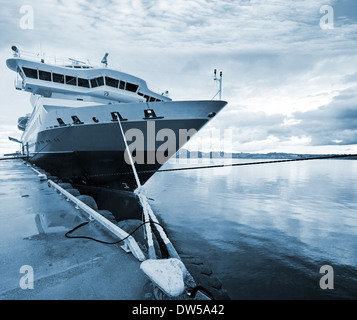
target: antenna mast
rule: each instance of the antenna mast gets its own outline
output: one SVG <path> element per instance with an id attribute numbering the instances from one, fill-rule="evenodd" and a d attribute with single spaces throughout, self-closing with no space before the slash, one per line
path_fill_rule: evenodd
<path id="1" fill-rule="evenodd" d="M 217 78 L 217 71 L 218 70 L 214 69 L 214 81 L 218 81 L 219 83 L 219 90 L 216 95 L 219 93 L 219 100 L 223 100 L 221 99 L 222 97 L 222 82 L 223 74 L 221 70 L 220 73 L 220 78 Z"/>
<path id="2" fill-rule="evenodd" d="M 106 68 L 108 64 L 107 58 L 109 54 L 107 53 L 106 52 L 102 60 L 101 61 L 102 65 L 103 64 Z"/>

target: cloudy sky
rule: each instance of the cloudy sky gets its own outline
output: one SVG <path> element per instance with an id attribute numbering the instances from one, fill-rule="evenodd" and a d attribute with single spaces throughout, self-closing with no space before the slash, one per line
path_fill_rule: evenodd
<path id="1" fill-rule="evenodd" d="M 196 137 L 202 141 L 208 138 L 222 140 L 225 130 L 232 132 L 233 152 L 353 153 L 357 153 L 357 2 L 353 0 L 115 0 L 55 0 L 9 1 L 1 0 L 0 27 L 0 76 L 1 98 L 0 129 L 0 154 L 16 150 L 17 146 L 7 140 L 8 135 L 19 138 L 21 133 L 17 130 L 17 118 L 31 111 L 28 93 L 15 90 L 13 84 L 15 74 L 6 67 L 5 60 L 11 56 L 10 45 L 16 45 L 20 49 L 33 52 L 42 52 L 46 56 L 63 58 L 70 57 L 98 64 L 105 52 L 109 52 L 109 65 L 145 79 L 152 89 L 168 90 L 173 100 L 212 99 L 218 90 L 213 78 L 213 70 L 223 71 L 223 86 L 222 99 L 228 101 L 228 106 Z M 33 28 L 24 29 L 24 5 L 30 5 L 33 10 Z M 220 138 L 210 133 L 221 132 Z"/>

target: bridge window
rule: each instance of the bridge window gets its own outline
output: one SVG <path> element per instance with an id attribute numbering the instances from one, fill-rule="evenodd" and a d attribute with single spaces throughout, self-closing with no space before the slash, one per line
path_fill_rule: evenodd
<path id="1" fill-rule="evenodd" d="M 107 77 L 105 77 L 106 81 L 106 85 L 109 86 L 116 88 L 118 88 L 119 82 L 119 80 L 113 78 Z"/>
<path id="2" fill-rule="evenodd" d="M 102 77 L 98 77 L 90 80 L 92 88 L 98 87 L 99 86 L 103 86 L 104 84 L 104 78 Z"/>
<path id="3" fill-rule="evenodd" d="M 100 77 L 96 78 L 96 79 L 99 86 L 104 86 L 104 78 L 103 77 Z"/>
<path id="4" fill-rule="evenodd" d="M 38 70 L 34 69 L 24 67 L 22 68 L 26 76 L 26 77 L 36 79 L 38 78 L 37 71 Z"/>
<path id="5" fill-rule="evenodd" d="M 91 87 L 94 88 L 99 86 L 97 82 L 97 79 L 92 79 L 90 80 L 91 84 Z"/>
<path id="6" fill-rule="evenodd" d="M 119 88 L 119 89 L 123 89 L 124 91 L 125 87 L 125 82 L 124 81 L 120 81 Z"/>
<path id="7" fill-rule="evenodd" d="M 155 98 L 151 97 L 150 98 L 150 102 L 155 102 Z"/>
<path id="8" fill-rule="evenodd" d="M 60 83 L 64 83 L 64 75 L 55 73 L 53 73 L 53 82 Z"/>
<path id="9" fill-rule="evenodd" d="M 138 85 L 133 84 L 131 83 L 127 83 L 126 86 L 126 88 L 125 88 L 127 91 L 136 92 L 138 88 Z"/>
<path id="10" fill-rule="evenodd" d="M 76 83 L 76 77 L 66 75 L 66 84 L 70 85 L 74 85 L 75 87 Z"/>
<path id="11" fill-rule="evenodd" d="M 78 78 L 78 86 L 81 87 L 89 88 L 89 83 L 88 79 Z"/>
<path id="12" fill-rule="evenodd" d="M 51 73 L 49 72 L 39 70 L 39 78 L 40 80 L 51 81 Z"/>

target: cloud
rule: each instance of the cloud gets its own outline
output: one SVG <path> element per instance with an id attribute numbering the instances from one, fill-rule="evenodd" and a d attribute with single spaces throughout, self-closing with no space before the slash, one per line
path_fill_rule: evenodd
<path id="1" fill-rule="evenodd" d="M 348 74 L 345 76 L 345 79 L 346 83 L 357 83 L 357 71 L 356 73 Z"/>
<path id="2" fill-rule="evenodd" d="M 311 145 L 346 145 L 357 144 L 357 87 L 344 91 L 338 96 L 334 98 L 332 102 L 315 110 L 304 112 L 295 112 L 293 118 L 301 121 L 299 123 L 291 127 L 293 133 L 298 134 L 305 134 L 311 136 Z"/>
<path id="3" fill-rule="evenodd" d="M 357 23 L 357 2 L 353 0 L 338 0 L 340 1 L 335 1 L 333 4 L 335 19 L 338 23 L 339 25 L 344 24 L 353 24 Z"/>
<path id="4" fill-rule="evenodd" d="M 99 62 L 105 52 L 109 52 L 109 65 L 146 79 L 151 88 L 159 87 L 159 91 L 169 90 L 174 100 L 210 99 L 216 94 L 217 88 L 212 76 L 214 67 L 223 71 L 223 99 L 229 102 L 228 107 L 213 120 L 212 125 L 219 128 L 233 127 L 238 133 L 235 137 L 238 147 L 249 144 L 251 148 L 267 145 L 279 147 L 288 144 L 308 145 L 353 143 L 355 139 L 353 125 L 353 91 L 345 91 L 357 85 L 357 59 L 355 54 L 357 27 L 354 11 L 356 7 L 354 0 L 306 0 L 296 1 L 276 0 L 272 1 L 258 0 L 188 0 L 166 1 L 135 0 L 131 1 L 67 0 L 31 1 L 34 11 L 34 30 L 23 30 L 18 26 L 21 16 L 19 9 L 27 1 L 9 2 L 0 0 L 2 7 L 0 22 L 2 33 L 0 44 L 0 58 L 4 61 L 10 54 L 10 46 L 14 44 L 24 50 L 39 51 L 40 44 L 46 55 L 77 58 L 84 61 L 88 58 L 94 63 Z M 0 126 L 12 118 L 15 128 L 17 117 L 29 112 L 28 96 L 11 89 L 13 75 L 2 63 L 0 77 L 4 105 L 9 109 L 6 117 L 0 115 Z M 321 5 L 331 5 L 335 12 L 335 28 L 331 30 L 322 30 L 319 25 Z M 350 108 L 340 101 L 344 96 Z M 333 104 L 341 113 L 333 113 Z M 327 132 L 330 136 L 323 137 L 323 132 Z M 340 118 L 345 110 L 346 118 Z M 324 124 L 319 120 L 325 117 Z"/>
<path id="5" fill-rule="evenodd" d="M 133 46 L 137 47 L 154 45 L 159 48 L 173 47 L 178 48 L 190 48 L 194 47 L 210 49 L 213 45 L 217 48 L 248 50 L 248 49 L 283 50 L 290 47 L 292 43 L 315 41 L 320 37 L 324 38 L 318 26 L 320 16 L 319 9 L 322 5 L 332 3 L 332 0 L 304 0 L 288 4 L 283 0 L 277 0 L 272 3 L 262 0 L 250 2 L 243 1 L 215 0 L 179 0 L 175 1 L 159 0 L 155 1 L 141 0 L 102 1 L 96 0 L 89 1 L 83 0 L 72 1 L 66 0 L 52 0 L 44 2 L 36 0 L 31 2 L 34 12 L 35 30 L 19 30 L 19 21 L 22 16 L 19 12 L 22 3 L 2 6 L 3 10 L 1 24 L 8 32 L 4 34 L 3 43 L 10 39 L 20 38 L 27 42 L 38 43 L 45 40 L 51 33 L 51 39 L 59 44 L 66 44 L 69 38 L 82 45 L 97 41 L 105 45 Z"/>
<path id="6" fill-rule="evenodd" d="M 281 150 L 287 147 L 298 147 L 303 152 L 303 146 L 307 147 L 314 146 L 348 146 L 357 144 L 357 86 L 342 91 L 327 104 L 313 110 L 295 112 L 290 115 L 280 113 L 268 114 L 262 111 L 254 111 L 248 110 L 244 107 L 229 107 L 225 110 L 209 124 L 206 130 L 214 128 L 220 128 L 222 132 L 226 129 L 231 129 L 233 133 L 232 138 L 235 152 L 246 150 L 258 152 L 261 149 L 272 149 Z M 203 131 L 198 135 L 204 135 Z M 339 152 L 337 148 L 335 152 Z"/>

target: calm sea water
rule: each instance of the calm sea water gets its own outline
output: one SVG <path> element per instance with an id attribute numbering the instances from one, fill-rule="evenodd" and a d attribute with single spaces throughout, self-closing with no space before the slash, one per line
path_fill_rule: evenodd
<path id="1" fill-rule="evenodd" d="M 156 214 L 166 225 L 171 241 L 178 250 L 201 258 L 221 281 L 232 299 L 357 299 L 357 161 L 349 160 L 314 160 L 312 161 L 211 169 L 162 173 L 157 173 L 147 183 L 148 196 L 154 199 L 151 203 Z M 330 265 L 334 272 L 334 289 L 321 290 L 319 283 L 324 274 L 318 273 L 323 265 Z M 187 164 L 177 163 L 177 159 L 171 159 L 164 168 L 223 163 L 218 159 L 191 159 Z M 251 162 L 256 160 L 238 160 L 234 162 Z"/>

